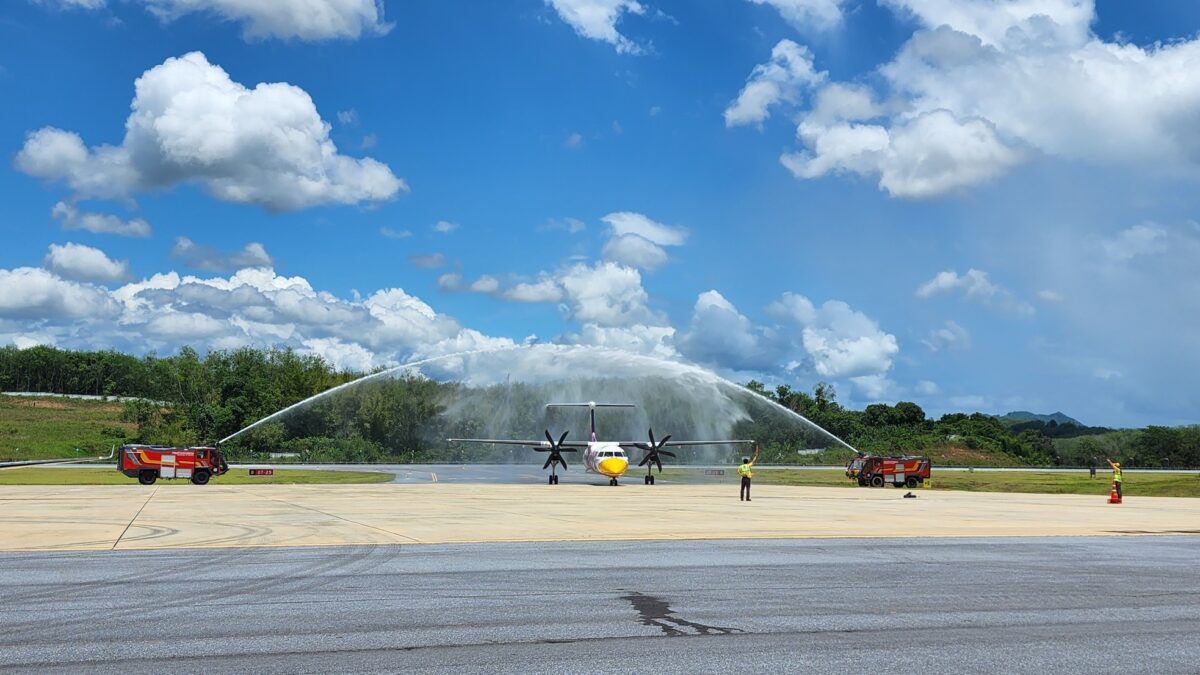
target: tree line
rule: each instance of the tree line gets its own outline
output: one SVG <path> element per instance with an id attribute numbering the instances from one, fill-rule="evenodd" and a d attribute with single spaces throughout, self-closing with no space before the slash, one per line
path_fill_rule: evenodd
<path id="1" fill-rule="evenodd" d="M 810 394 L 783 384 L 772 389 L 752 380 L 744 388 L 756 395 L 747 406 L 748 418 L 734 424 L 733 436 L 758 440 L 768 463 L 842 463 L 854 453 L 821 432 L 773 411 L 772 403 L 820 426 L 860 451 L 875 454 L 929 454 L 940 464 L 1102 466 L 1106 457 L 1134 466 L 1200 466 L 1200 427 L 1150 427 L 1130 431 L 1034 422 L 1007 423 L 989 414 L 950 413 L 933 420 L 916 403 L 873 404 L 856 411 L 839 404 L 834 386 L 818 382 Z M 186 346 L 173 356 L 132 356 L 113 351 L 73 351 L 41 346 L 28 349 L 0 348 L 0 390 L 135 397 L 124 405 L 123 419 L 137 424 L 136 434 L 124 441 L 176 445 L 211 443 L 289 405 L 365 375 L 337 369 L 320 357 L 284 349 L 244 348 L 200 354 Z M 454 382 L 436 382 L 414 374 L 356 386 L 239 437 L 227 447 L 234 457 L 256 458 L 270 452 L 293 454 L 302 461 L 529 461 L 529 452 L 504 446 L 447 445 L 446 437 L 524 437 L 542 428 L 571 429 L 576 441 L 585 435 L 584 417 L 569 411 L 545 411 L 546 390 L 520 383 L 469 390 Z M 686 433 L 689 418 L 676 414 L 688 404 L 673 395 L 670 381 L 646 383 L 646 402 L 637 423 L 628 423 L 621 433 L 642 432 L 646 419 Z M 601 392 L 611 382 L 598 380 L 588 385 Z"/>

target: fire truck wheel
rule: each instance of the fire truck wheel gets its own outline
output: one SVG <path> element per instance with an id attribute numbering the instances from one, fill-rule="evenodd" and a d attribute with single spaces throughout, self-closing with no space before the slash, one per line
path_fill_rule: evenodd
<path id="1" fill-rule="evenodd" d="M 157 472 L 150 470 L 143 470 L 139 472 L 138 479 L 140 484 L 145 485 L 151 485 L 155 483 L 157 478 Z"/>
<path id="2" fill-rule="evenodd" d="M 915 488 L 919 486 L 920 482 L 918 478 L 914 476 L 906 477 L 905 486 L 910 489 Z"/>
<path id="3" fill-rule="evenodd" d="M 208 483 L 210 478 L 209 472 L 205 470 L 199 470 L 193 474 L 191 481 L 193 484 L 200 485 L 204 485 Z"/>
<path id="4" fill-rule="evenodd" d="M 873 487 L 884 487 L 884 480 L 883 476 L 877 475 L 870 478 L 870 485 Z"/>

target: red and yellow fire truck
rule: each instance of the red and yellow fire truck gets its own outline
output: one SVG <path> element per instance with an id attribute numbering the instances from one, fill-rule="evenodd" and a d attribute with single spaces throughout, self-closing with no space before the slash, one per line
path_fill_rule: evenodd
<path id="1" fill-rule="evenodd" d="M 847 477 L 856 480 L 860 486 L 882 487 L 886 484 L 891 484 L 896 487 L 916 488 L 931 476 L 931 463 L 928 457 L 918 456 L 886 457 L 865 455 L 854 458 L 847 467 L 846 472 Z"/>
<path id="2" fill-rule="evenodd" d="M 219 449 L 212 447 L 195 447 L 183 448 L 143 445 L 127 445 L 121 447 L 118 460 L 118 469 L 125 475 L 132 478 L 136 477 L 142 485 L 152 485 L 158 478 L 171 479 L 188 479 L 196 485 L 206 485 L 211 477 L 221 475 L 227 472 L 229 467 Z"/>

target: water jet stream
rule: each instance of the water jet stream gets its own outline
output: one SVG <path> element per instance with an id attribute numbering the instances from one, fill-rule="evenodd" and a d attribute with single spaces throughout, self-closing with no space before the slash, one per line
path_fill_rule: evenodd
<path id="1" fill-rule="evenodd" d="M 584 366 L 599 363 L 605 376 L 619 380 L 655 375 L 706 385 L 702 391 L 711 391 L 718 399 L 702 399 L 705 404 L 715 402 L 723 406 L 733 405 L 728 423 L 748 418 L 742 404 L 736 403 L 733 394 L 749 395 L 750 400 L 766 404 L 771 409 L 800 422 L 807 428 L 856 453 L 856 448 L 806 417 L 768 398 L 701 367 L 615 349 L 566 345 L 539 344 L 535 345 L 517 345 L 471 350 L 422 359 L 400 365 L 347 382 L 312 396 L 265 417 L 222 439 L 219 443 L 225 443 L 248 431 L 338 392 L 403 371 L 446 362 L 451 364 L 443 369 L 448 381 L 456 379 L 466 386 L 488 386 L 507 382 L 511 372 L 525 372 L 531 385 L 535 382 L 569 384 L 568 375 L 576 376 Z M 471 371 L 467 359 L 476 355 L 512 353 L 514 362 L 487 364 L 476 373 Z M 463 360 L 458 363 L 459 373 L 455 368 L 455 358 Z M 691 391 L 697 388 L 682 386 L 684 390 Z"/>
<path id="2" fill-rule="evenodd" d="M 283 416 L 294 410 L 348 388 L 390 375 L 399 371 L 416 367 L 431 362 L 452 358 L 519 348 L 519 345 L 510 347 L 501 347 L 466 351 L 429 358 L 403 364 L 341 384 L 286 407 L 251 424 L 218 441 L 218 444 L 225 443 L 236 437 L 261 425 Z"/>

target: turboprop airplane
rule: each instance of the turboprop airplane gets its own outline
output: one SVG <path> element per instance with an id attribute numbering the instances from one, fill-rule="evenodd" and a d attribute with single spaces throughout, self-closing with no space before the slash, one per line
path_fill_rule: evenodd
<path id="1" fill-rule="evenodd" d="M 638 448 L 646 452 L 637 466 L 648 466 L 644 484 L 654 485 L 653 467 L 656 463 L 661 474 L 663 467 L 661 456 L 676 457 L 674 453 L 664 449 L 668 447 L 715 445 L 750 444 L 752 440 L 682 441 L 670 441 L 670 434 L 656 442 L 652 429 L 648 430 L 649 443 L 632 441 L 598 441 L 596 431 L 596 408 L 635 408 L 633 404 L 598 403 L 591 401 L 586 403 L 548 403 L 545 408 L 588 408 L 590 412 L 591 431 L 589 442 L 566 442 L 569 431 L 564 431 L 556 442 L 549 430 L 545 430 L 545 440 L 482 439 L 462 438 L 449 438 L 448 442 L 487 443 L 532 447 L 535 451 L 550 453 L 542 468 L 550 468 L 548 482 L 552 485 L 558 484 L 557 467 L 560 463 L 565 471 L 568 467 L 562 452 L 583 452 L 583 463 L 586 471 L 608 476 L 610 485 L 616 486 L 629 467 L 629 459 L 625 448 Z"/>

